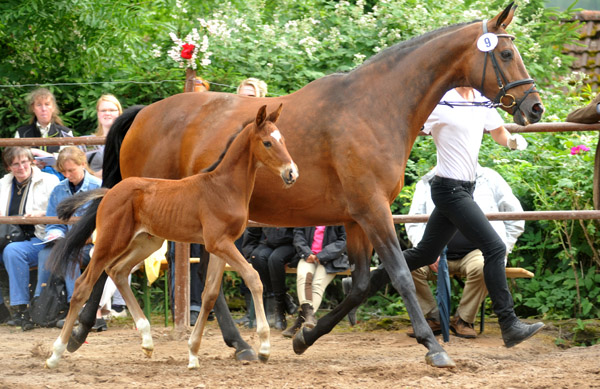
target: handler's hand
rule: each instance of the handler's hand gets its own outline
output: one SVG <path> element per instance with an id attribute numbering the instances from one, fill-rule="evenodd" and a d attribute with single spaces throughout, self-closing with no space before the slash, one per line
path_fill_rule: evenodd
<path id="1" fill-rule="evenodd" d="M 438 272 L 439 262 L 439 258 L 440 260 L 439 256 L 434 264 L 429 265 L 429 267 L 433 272 L 437 273 Z"/>
<path id="2" fill-rule="evenodd" d="M 519 134 L 513 134 L 508 138 L 507 142 L 507 146 L 512 150 L 524 150 L 527 148 L 528 144 L 524 137 Z"/>

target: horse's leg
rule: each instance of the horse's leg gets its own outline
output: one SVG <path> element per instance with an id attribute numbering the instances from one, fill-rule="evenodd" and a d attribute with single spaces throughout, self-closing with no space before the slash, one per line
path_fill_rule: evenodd
<path id="1" fill-rule="evenodd" d="M 91 329 L 95 323 L 97 310 L 101 299 L 106 281 L 108 277 L 106 273 L 102 272 L 101 276 L 96 282 L 89 298 L 84 307 L 79 314 L 79 324 L 72 332 L 68 342 L 67 349 L 70 353 L 76 351 L 85 341 Z"/>
<path id="2" fill-rule="evenodd" d="M 258 359 L 257 355 L 253 348 L 242 338 L 240 333 L 232 318 L 230 311 L 221 286 L 219 290 L 219 294 L 215 302 L 214 311 L 226 345 L 235 349 L 235 358 L 239 361 L 250 361 Z M 204 249 L 201 260 L 201 269 L 203 269 L 203 273 L 202 277 L 206 277 L 210 254 Z M 215 261 L 221 260 L 216 257 Z"/>
<path id="3" fill-rule="evenodd" d="M 257 332 L 260 342 L 258 357 L 261 361 L 266 362 L 270 355 L 270 331 L 266 317 L 262 298 L 263 290 L 263 285 L 257 272 L 246 260 L 241 254 L 232 241 L 222 240 L 210 251 L 228 262 L 232 267 L 244 280 L 251 292 L 255 306 L 255 310 L 257 322 Z"/>
<path id="4" fill-rule="evenodd" d="M 69 335 L 72 330 L 79 311 L 88 298 L 95 283 L 103 272 L 102 266 L 95 266 L 94 262 L 90 262 L 83 274 L 76 280 L 73 294 L 71 299 L 70 306 L 64 325 L 59 336 L 53 344 L 53 352 L 50 358 L 47 359 L 45 366 L 48 368 L 54 368 L 58 365 L 59 361 L 67 347 L 67 343 L 69 340 Z"/>
<path id="5" fill-rule="evenodd" d="M 345 226 L 347 239 L 346 244 L 349 258 L 355 266 L 354 270 L 352 274 L 353 280 L 353 286 L 350 293 L 343 301 L 327 314 L 318 320 L 317 325 L 311 330 L 307 328 L 303 328 L 297 332 L 293 340 L 293 348 L 296 354 L 301 354 L 305 351 L 320 337 L 330 332 L 341 319 L 352 309 L 360 304 L 364 299 L 369 281 L 369 277 L 370 259 L 372 251 L 372 247 L 361 227 L 356 223 L 347 223 Z"/>
<path id="6" fill-rule="evenodd" d="M 219 258 L 215 257 L 209 263 L 205 272 L 205 280 L 204 289 L 202 295 L 202 303 L 200 312 L 198 318 L 190 336 L 188 343 L 189 353 L 189 358 L 188 369 L 196 369 L 200 368 L 198 354 L 200 348 L 203 333 L 210 310 L 213 308 L 219 292 L 225 266 L 225 262 Z"/>

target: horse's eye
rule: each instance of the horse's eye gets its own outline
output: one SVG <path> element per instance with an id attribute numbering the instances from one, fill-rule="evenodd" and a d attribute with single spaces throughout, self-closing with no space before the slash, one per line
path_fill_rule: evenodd
<path id="1" fill-rule="evenodd" d="M 264 141 L 263 144 L 266 148 L 270 148 L 272 145 L 273 144 L 269 141 Z"/>
<path id="2" fill-rule="evenodd" d="M 506 50 L 502 51 L 500 55 L 501 55 L 502 60 L 506 61 L 511 59 L 513 58 L 513 54 L 511 50 Z"/>

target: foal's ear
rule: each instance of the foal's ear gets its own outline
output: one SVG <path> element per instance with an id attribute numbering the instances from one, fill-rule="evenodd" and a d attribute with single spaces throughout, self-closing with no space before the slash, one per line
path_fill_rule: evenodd
<path id="1" fill-rule="evenodd" d="M 256 118 L 256 126 L 259 127 L 265 122 L 266 116 L 266 105 L 263 105 L 258 111 Z"/>
<path id="2" fill-rule="evenodd" d="M 495 26 L 497 28 L 501 28 L 505 29 L 511 22 L 513 18 L 515 11 L 517 7 L 513 1 L 500 13 L 494 19 L 490 20 L 489 25 Z"/>
<path id="3" fill-rule="evenodd" d="M 273 123 L 275 123 L 278 119 L 282 110 L 282 108 L 283 104 L 281 103 L 277 110 L 271 113 L 267 119 L 269 121 Z"/>

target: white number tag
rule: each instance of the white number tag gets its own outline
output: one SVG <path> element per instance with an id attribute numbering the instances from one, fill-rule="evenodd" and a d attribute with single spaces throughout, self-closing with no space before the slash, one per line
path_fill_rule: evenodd
<path id="1" fill-rule="evenodd" d="M 495 34 L 491 33 L 487 33 L 485 34 L 484 34 L 478 39 L 477 44 L 478 49 L 483 52 L 487 52 L 491 51 L 496 47 L 498 42 L 498 38 Z"/>

